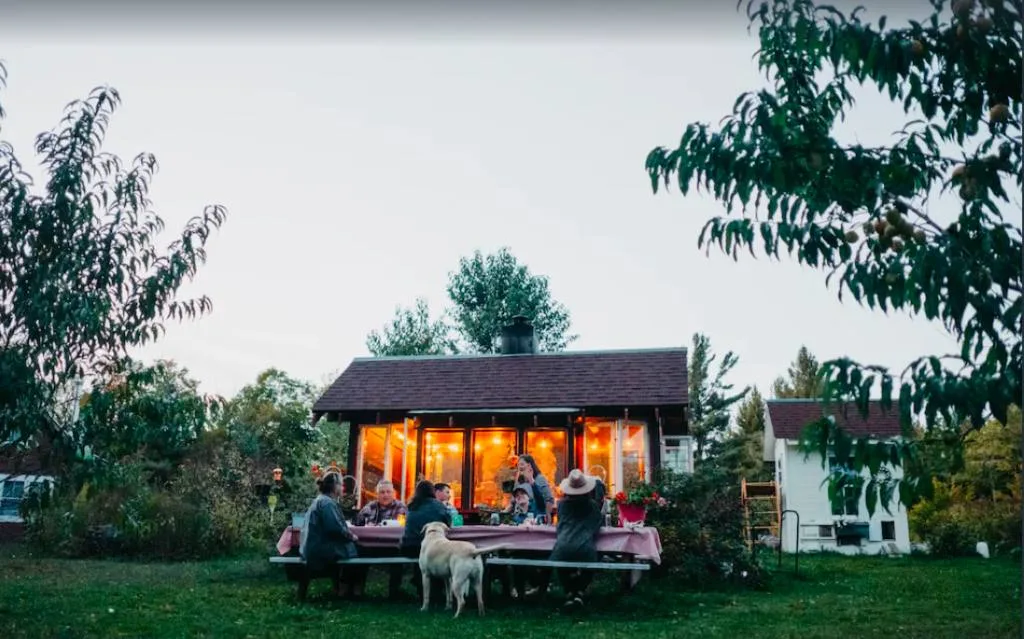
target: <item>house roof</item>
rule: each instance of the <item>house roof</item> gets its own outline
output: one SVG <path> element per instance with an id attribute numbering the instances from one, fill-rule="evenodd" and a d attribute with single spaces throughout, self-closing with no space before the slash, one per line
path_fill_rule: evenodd
<path id="1" fill-rule="evenodd" d="M 884 411 L 880 401 L 872 401 L 869 405 L 868 418 L 864 419 L 854 404 L 832 404 L 825 406 L 820 400 L 810 399 L 782 399 L 766 401 L 769 419 L 775 437 L 781 439 L 798 439 L 806 426 L 826 415 L 833 416 L 846 433 L 853 436 L 873 436 L 881 438 L 888 438 L 902 435 L 898 415 L 895 408 L 888 412 Z"/>
<path id="2" fill-rule="evenodd" d="M 374 410 L 514 409 L 519 408 L 614 406 L 666 406 L 687 404 L 687 352 L 685 348 L 546 353 L 522 355 L 483 355 L 356 358 L 313 406 L 314 412 Z"/>

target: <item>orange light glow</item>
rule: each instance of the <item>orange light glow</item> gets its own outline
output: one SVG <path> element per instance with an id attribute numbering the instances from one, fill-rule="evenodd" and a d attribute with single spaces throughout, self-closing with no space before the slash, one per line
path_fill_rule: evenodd
<path id="1" fill-rule="evenodd" d="M 475 452 L 479 452 L 482 450 L 482 446 L 478 443 L 474 444 L 474 450 Z"/>
<path id="2" fill-rule="evenodd" d="M 550 447 L 550 441 L 546 439 L 542 439 L 539 443 L 540 448 L 542 448 L 546 449 Z"/>
<path id="3" fill-rule="evenodd" d="M 590 449 L 595 451 L 598 450 L 598 446 L 597 442 L 592 442 L 590 446 Z"/>
<path id="4" fill-rule="evenodd" d="M 494 436 L 491 441 L 492 444 L 496 446 L 501 444 L 502 440 L 500 436 Z"/>
<path id="5" fill-rule="evenodd" d="M 460 448 L 460 446 L 456 443 L 452 443 L 448 445 L 448 450 L 451 452 L 455 453 L 459 452 Z"/>

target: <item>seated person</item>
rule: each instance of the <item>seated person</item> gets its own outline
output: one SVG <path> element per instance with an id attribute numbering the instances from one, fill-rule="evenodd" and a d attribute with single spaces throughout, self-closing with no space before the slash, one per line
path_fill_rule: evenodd
<path id="1" fill-rule="evenodd" d="M 448 526 L 452 526 L 452 518 L 445 506 L 436 498 L 433 484 L 427 480 L 421 480 L 416 486 L 413 498 L 410 502 L 404 531 L 400 543 L 400 551 L 403 556 L 414 558 L 418 558 L 423 540 L 423 528 L 430 522 L 441 522 Z M 422 575 L 418 565 L 414 565 L 413 572 L 413 577 L 418 596 L 422 599 Z M 438 591 L 432 588 L 433 593 Z"/>
<path id="2" fill-rule="evenodd" d="M 537 517 L 536 502 L 531 497 L 528 485 L 517 485 L 513 491 L 512 496 L 512 501 L 507 512 L 511 512 L 513 523 L 517 525 L 523 524 L 529 515 Z"/>
<path id="3" fill-rule="evenodd" d="M 434 485 L 435 497 L 445 508 L 454 521 L 459 512 L 451 503 L 451 499 L 452 495 L 450 486 L 445 483 L 436 483 Z"/>
<path id="4" fill-rule="evenodd" d="M 406 505 L 396 499 L 395 488 L 391 480 L 380 480 L 376 486 L 377 499 L 368 503 L 357 513 L 354 522 L 356 526 L 375 525 L 381 525 L 384 520 L 396 520 L 398 516 L 407 514 Z"/>
<path id="5" fill-rule="evenodd" d="M 300 555 L 307 565 L 307 570 L 314 574 L 332 573 L 335 595 L 340 594 L 341 573 L 336 563 L 340 559 L 346 559 L 358 556 L 355 542 L 359 539 L 350 529 L 342 515 L 338 502 L 343 492 L 341 477 L 338 473 L 330 472 L 317 481 L 320 494 L 314 499 L 306 513 L 305 524 L 301 530 Z"/>
<path id="6" fill-rule="evenodd" d="M 604 491 L 603 483 L 599 486 L 597 480 L 575 468 L 559 486 L 564 496 L 558 505 L 558 521 L 556 531 L 556 541 L 550 557 L 551 561 L 597 562 L 596 537 L 603 523 L 601 512 L 603 497 L 596 494 L 598 490 Z M 558 576 L 567 597 L 565 604 L 567 608 L 583 607 L 583 593 L 594 577 L 591 571 L 572 569 L 559 569 Z"/>

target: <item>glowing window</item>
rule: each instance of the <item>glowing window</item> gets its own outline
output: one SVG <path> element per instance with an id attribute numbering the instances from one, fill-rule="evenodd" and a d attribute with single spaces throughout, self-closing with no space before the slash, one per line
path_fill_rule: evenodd
<path id="1" fill-rule="evenodd" d="M 602 478 L 611 493 L 623 490 L 627 490 L 640 481 L 647 481 L 649 477 L 649 465 L 646 426 L 645 422 L 617 420 L 612 421 L 588 418 L 585 423 L 583 441 L 583 457 L 585 469 L 588 473 Z"/>
<path id="2" fill-rule="evenodd" d="M 376 498 L 376 487 L 380 480 L 387 478 L 393 482 L 398 500 L 406 502 L 411 498 L 415 482 L 416 440 L 416 424 L 411 420 L 409 422 L 384 425 L 363 425 L 360 429 L 360 447 L 357 461 L 356 476 L 360 506 Z"/>
<path id="3" fill-rule="evenodd" d="M 541 472 L 553 487 L 557 486 L 567 474 L 566 466 L 567 460 L 567 435 L 565 431 L 537 431 L 527 431 L 525 451 L 533 457 Z"/>
<path id="4" fill-rule="evenodd" d="M 514 464 L 517 437 L 515 430 L 475 430 L 473 434 L 473 482 L 472 503 L 474 507 L 481 506 L 499 508 L 507 506 L 507 496 L 511 491 L 515 473 Z"/>
<path id="5" fill-rule="evenodd" d="M 462 502 L 462 484 L 464 461 L 464 433 L 460 431 L 430 431 L 425 433 L 423 445 L 423 470 L 424 478 L 435 483 L 443 482 L 450 485 L 452 493 L 452 503 L 458 507 Z"/>

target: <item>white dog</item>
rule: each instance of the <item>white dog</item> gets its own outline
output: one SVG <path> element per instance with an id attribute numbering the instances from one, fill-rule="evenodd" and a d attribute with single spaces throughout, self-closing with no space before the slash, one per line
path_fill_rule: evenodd
<path id="1" fill-rule="evenodd" d="M 454 597 L 457 604 L 455 615 L 456 619 L 463 609 L 471 584 L 475 589 L 479 615 L 484 615 L 483 587 L 484 567 L 480 555 L 509 547 L 507 544 L 478 548 L 469 542 L 448 540 L 446 536 L 448 526 L 441 522 L 431 522 L 423 527 L 424 538 L 419 557 L 419 566 L 422 574 L 423 586 L 423 601 L 422 612 L 429 608 L 430 586 L 431 578 L 443 579 L 445 583 L 446 610 L 451 610 L 451 601 Z"/>

